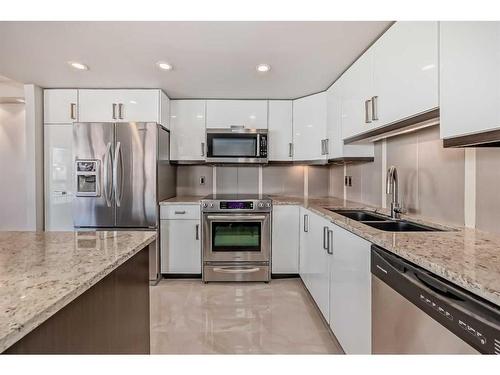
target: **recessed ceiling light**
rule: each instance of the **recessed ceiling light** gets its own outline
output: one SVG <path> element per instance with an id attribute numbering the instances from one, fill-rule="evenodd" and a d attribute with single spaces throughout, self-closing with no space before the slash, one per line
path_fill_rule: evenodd
<path id="1" fill-rule="evenodd" d="M 173 69 L 173 66 L 166 62 L 160 61 L 155 64 L 161 69 L 164 70 L 169 71 Z"/>
<path id="2" fill-rule="evenodd" d="M 267 64 L 259 64 L 258 66 L 257 64 L 256 70 L 259 72 L 268 72 L 271 68 L 271 66 Z"/>
<path id="3" fill-rule="evenodd" d="M 77 70 L 89 70 L 89 67 L 85 64 L 79 62 L 73 61 L 69 61 L 68 64 L 73 68 Z"/>

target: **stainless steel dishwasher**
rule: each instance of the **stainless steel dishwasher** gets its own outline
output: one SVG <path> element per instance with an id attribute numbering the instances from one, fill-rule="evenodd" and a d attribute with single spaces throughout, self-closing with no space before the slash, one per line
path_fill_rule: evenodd
<path id="1" fill-rule="evenodd" d="M 500 354 L 500 308 L 489 303 L 421 268 L 379 247 L 372 245 L 371 261 L 372 283 L 372 350 L 374 354 L 471 354 L 475 353 Z"/>

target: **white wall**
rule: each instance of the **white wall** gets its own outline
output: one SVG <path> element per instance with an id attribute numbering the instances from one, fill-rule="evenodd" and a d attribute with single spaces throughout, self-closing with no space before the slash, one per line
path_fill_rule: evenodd
<path id="1" fill-rule="evenodd" d="M 22 230 L 27 229 L 26 181 L 25 158 L 25 104 L 0 104 L 0 169 L 2 172 L 2 183 L 0 183 L 0 196 L 2 200 L 0 212 L 0 230 Z"/>

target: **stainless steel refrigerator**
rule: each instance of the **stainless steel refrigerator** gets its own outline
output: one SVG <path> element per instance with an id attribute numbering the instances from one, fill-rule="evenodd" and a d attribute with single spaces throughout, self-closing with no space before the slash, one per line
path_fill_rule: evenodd
<path id="1" fill-rule="evenodd" d="M 159 238 L 159 201 L 175 196 L 176 178 L 175 166 L 170 165 L 169 158 L 170 136 L 169 132 L 156 123 L 128 122 L 130 123 L 74 123 L 73 132 L 74 157 L 76 181 L 76 197 L 74 201 L 73 212 L 74 224 L 76 228 L 88 228 L 117 230 L 125 229 L 156 230 Z M 159 240 L 156 240 L 157 247 L 150 255 L 150 279 L 159 278 Z"/>

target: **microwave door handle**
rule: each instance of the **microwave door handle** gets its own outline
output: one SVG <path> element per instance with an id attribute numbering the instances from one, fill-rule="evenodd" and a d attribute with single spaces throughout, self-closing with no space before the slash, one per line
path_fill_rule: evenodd
<path id="1" fill-rule="evenodd" d="M 256 152 L 256 156 L 259 157 L 260 157 L 260 134 L 257 134 L 257 138 L 256 147 L 257 148 Z"/>

